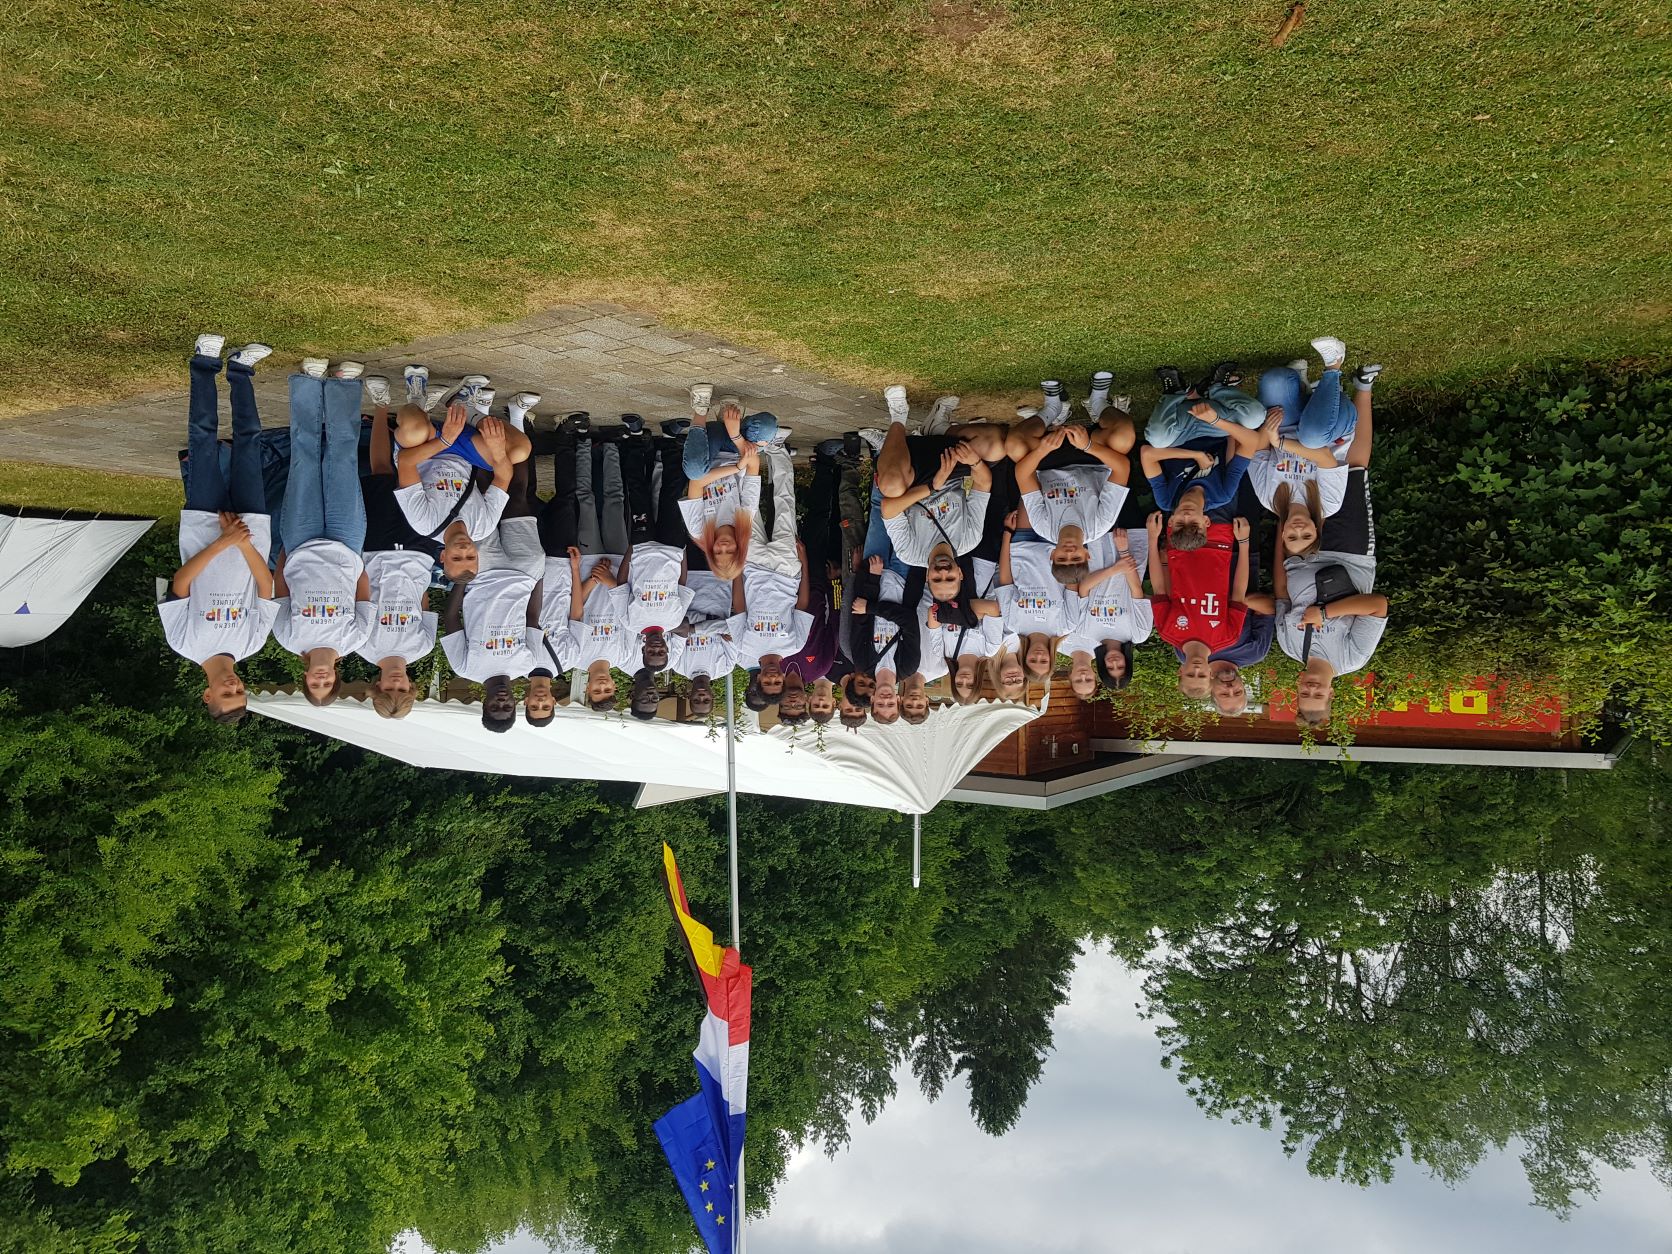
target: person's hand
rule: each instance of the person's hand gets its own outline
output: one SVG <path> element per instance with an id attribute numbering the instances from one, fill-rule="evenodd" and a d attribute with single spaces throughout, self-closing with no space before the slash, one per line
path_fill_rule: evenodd
<path id="1" fill-rule="evenodd" d="M 1200 401 L 1190 407 L 1188 412 L 1194 417 L 1211 425 L 1219 425 L 1219 420 L 1217 412 L 1212 405 L 1205 401 Z"/>
<path id="2" fill-rule="evenodd" d="M 1117 551 L 1124 551 L 1128 549 L 1129 545 L 1129 532 L 1127 528 L 1122 527 L 1118 527 L 1113 530 L 1113 537 Z"/>
<path id="3" fill-rule="evenodd" d="M 1011 510 L 1005 516 L 1003 525 L 1007 531 L 1014 531 L 1020 524 L 1020 510 Z"/>
<path id="4" fill-rule="evenodd" d="M 1123 574 L 1130 573 L 1136 573 L 1137 563 L 1129 551 L 1117 558 L 1114 567 L 1116 571 Z"/>
<path id="5" fill-rule="evenodd" d="M 1284 409 L 1280 406 L 1273 406 L 1268 408 L 1261 430 L 1268 447 L 1275 449 L 1279 448 L 1281 438 L 1279 432 L 1284 415 Z"/>
<path id="6" fill-rule="evenodd" d="M 1199 468 L 1206 470 L 1214 466 L 1217 460 L 1216 456 L 1203 450 L 1184 450 L 1195 460 Z"/>
<path id="7" fill-rule="evenodd" d="M 441 430 L 440 438 L 448 445 L 457 441 L 468 425 L 469 409 L 465 404 L 453 403 L 448 407 Z"/>
<path id="8" fill-rule="evenodd" d="M 488 459 L 495 464 L 504 463 L 508 457 L 506 437 L 506 426 L 503 420 L 495 418 L 484 418 L 479 421 L 477 428 L 478 435 L 482 438 Z"/>
<path id="9" fill-rule="evenodd" d="M 940 626 L 937 610 L 935 605 L 932 601 L 926 613 L 925 620 L 926 626 L 932 630 L 938 630 Z"/>
<path id="10" fill-rule="evenodd" d="M 248 526 L 237 513 L 223 511 L 218 514 L 220 527 L 220 541 L 224 547 L 231 547 L 250 540 L 251 534 Z"/>
<path id="11" fill-rule="evenodd" d="M 572 569 L 578 571 L 581 564 L 582 554 L 578 547 L 572 545 L 567 547 L 567 555 Z"/>
<path id="12" fill-rule="evenodd" d="M 727 404 L 718 412 L 718 419 L 723 423 L 736 422 L 740 424 L 744 416 L 741 406 L 734 404 Z"/>
<path id="13" fill-rule="evenodd" d="M 1066 440 L 1071 446 L 1083 450 L 1088 449 L 1091 442 L 1090 433 L 1087 428 L 1076 425 L 1060 428 Z"/>
<path id="14" fill-rule="evenodd" d="M 1047 430 L 1040 438 L 1039 447 L 1049 452 L 1060 448 L 1065 440 L 1065 428 L 1058 427 Z"/>
<path id="15" fill-rule="evenodd" d="M 1313 605 L 1306 608 L 1302 615 L 1301 621 L 1303 626 L 1317 628 L 1322 627 L 1325 621 L 1321 607 L 1317 605 Z"/>
<path id="16" fill-rule="evenodd" d="M 880 556 L 871 556 L 868 560 L 868 568 L 871 574 L 880 576 L 884 568 L 884 559 Z"/>
<path id="17" fill-rule="evenodd" d="M 1237 541 L 1247 541 L 1251 533 L 1249 520 L 1244 517 L 1236 517 L 1233 521 L 1233 535 Z"/>
<path id="18" fill-rule="evenodd" d="M 857 615 L 862 615 L 866 613 L 868 604 L 866 598 L 862 597 L 857 597 L 852 600 L 851 605 L 852 612 Z"/>
<path id="19" fill-rule="evenodd" d="M 943 488 L 949 481 L 958 463 L 957 456 L 953 450 L 949 449 L 942 452 L 938 469 L 932 481 L 932 487 L 936 490 Z"/>
<path id="20" fill-rule="evenodd" d="M 740 438 L 735 443 L 740 461 L 745 458 L 758 455 L 759 445 L 746 439 Z"/>
<path id="21" fill-rule="evenodd" d="M 1151 513 L 1146 520 L 1146 530 L 1152 536 L 1158 535 L 1164 527 L 1165 515 L 1159 510 Z"/>
<path id="22" fill-rule="evenodd" d="M 951 449 L 959 463 L 968 466 L 973 466 L 983 460 L 979 452 L 968 440 L 961 440 Z"/>

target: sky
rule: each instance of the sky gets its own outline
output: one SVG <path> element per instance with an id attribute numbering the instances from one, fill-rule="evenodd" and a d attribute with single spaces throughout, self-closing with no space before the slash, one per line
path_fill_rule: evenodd
<path id="1" fill-rule="evenodd" d="M 1001 1139 L 982 1134 L 969 1115 L 961 1078 L 933 1105 L 923 1099 L 908 1071 L 898 1077 L 899 1093 L 873 1125 L 855 1124 L 851 1145 L 832 1160 L 814 1148 L 795 1156 L 766 1215 L 749 1223 L 750 1254 L 1012 1254 L 1020 1250 L 1087 1254 L 1252 1254 L 1352 1250 L 1357 1254 L 1594 1254 L 1665 1254 L 1672 1249 L 1672 1199 L 1646 1169 L 1602 1172 L 1600 1193 L 1564 1222 L 1534 1207 L 1514 1150 L 1486 1158 L 1454 1191 L 1405 1162 L 1392 1183 L 1368 1189 L 1308 1176 L 1302 1161 L 1284 1156 L 1276 1133 L 1204 1117 L 1170 1071 L 1162 1070 L 1154 1028 L 1137 1017 L 1138 981 L 1117 959 L 1094 952 L 1078 961 L 1068 1001 L 1055 1017 L 1055 1048 L 1017 1126 Z M 496 1254 L 541 1254 L 545 1245 L 524 1234 L 495 1247 Z"/>

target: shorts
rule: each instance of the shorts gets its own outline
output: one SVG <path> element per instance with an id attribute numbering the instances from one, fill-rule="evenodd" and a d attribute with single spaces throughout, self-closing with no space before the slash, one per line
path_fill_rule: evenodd
<path id="1" fill-rule="evenodd" d="M 543 579 L 547 555 L 540 541 L 538 519 L 531 516 L 502 518 L 496 532 L 479 543 L 479 570 L 484 571 L 496 569 L 517 569 L 537 580 Z"/>
<path id="2" fill-rule="evenodd" d="M 1352 468 L 1341 507 L 1326 519 L 1321 530 L 1320 549 L 1326 552 L 1375 555 L 1374 521 L 1366 468 Z"/>
<path id="3" fill-rule="evenodd" d="M 960 443 L 959 437 L 939 435 L 917 435 L 908 437 L 907 443 L 911 458 L 914 487 L 930 485 L 939 472 L 942 453 Z M 949 482 L 967 477 L 969 466 L 960 464 L 955 467 Z"/>
<path id="4" fill-rule="evenodd" d="M 1065 441 L 1062 446 L 1046 454 L 1037 468 L 1041 471 L 1053 470 L 1084 465 L 1102 465 L 1101 461 L 1089 452 L 1071 445 Z"/>
<path id="5" fill-rule="evenodd" d="M 364 552 L 411 550 L 424 552 L 433 557 L 439 554 L 441 547 L 438 542 L 415 531 L 395 499 L 397 480 L 394 475 L 376 474 L 361 477 L 361 487 L 367 521 Z"/>
<path id="6" fill-rule="evenodd" d="M 464 432 L 451 444 L 445 448 L 442 455 L 449 454 L 459 456 L 478 469 L 492 473 L 493 467 L 480 453 L 474 444 L 475 428 L 468 425 Z M 438 439 L 441 433 L 441 424 L 434 424 Z"/>

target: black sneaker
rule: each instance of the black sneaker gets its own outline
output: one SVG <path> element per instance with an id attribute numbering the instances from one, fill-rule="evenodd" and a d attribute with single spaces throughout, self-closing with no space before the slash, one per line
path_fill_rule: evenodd
<path id="1" fill-rule="evenodd" d="M 677 418 L 664 421 L 660 424 L 661 433 L 666 437 L 677 438 L 682 437 L 693 425 L 691 418 Z"/>
<path id="2" fill-rule="evenodd" d="M 1182 394 L 1187 390 L 1182 373 L 1177 367 L 1168 365 L 1156 368 L 1154 372 L 1161 385 L 1163 395 Z"/>
<path id="3" fill-rule="evenodd" d="M 644 418 L 636 413 L 624 413 L 620 415 L 623 427 L 629 434 L 636 435 L 643 433 L 645 426 Z"/>
<path id="4" fill-rule="evenodd" d="M 1238 362 L 1227 360 L 1216 363 L 1212 369 L 1211 380 L 1213 386 L 1235 386 L 1241 382 L 1242 376 Z"/>
<path id="5" fill-rule="evenodd" d="M 586 411 L 576 411 L 567 415 L 561 425 L 560 429 L 576 436 L 584 436 L 591 433 L 590 414 Z"/>
<path id="6" fill-rule="evenodd" d="M 841 456 L 845 450 L 845 442 L 843 438 L 837 437 L 823 440 L 816 444 L 814 450 L 815 456 L 820 456 L 828 458 L 835 458 Z"/>
<path id="7" fill-rule="evenodd" d="M 852 459 L 857 462 L 862 455 L 863 443 L 857 431 L 851 431 L 843 434 L 841 438 L 843 455 Z"/>
<path id="8" fill-rule="evenodd" d="M 1364 388 L 1370 388 L 1383 370 L 1383 366 L 1379 364 L 1367 364 L 1359 366 L 1353 373 L 1352 378 L 1355 384 Z"/>

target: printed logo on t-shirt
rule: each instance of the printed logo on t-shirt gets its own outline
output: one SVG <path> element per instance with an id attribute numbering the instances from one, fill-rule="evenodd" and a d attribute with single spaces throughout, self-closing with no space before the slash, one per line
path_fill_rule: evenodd
<path id="1" fill-rule="evenodd" d="M 435 478 L 427 487 L 433 491 L 452 494 L 462 493 L 469 481 L 454 474 L 443 474 Z"/>
<path id="2" fill-rule="evenodd" d="M 511 628 L 503 627 L 490 633 L 482 643 L 482 649 L 491 654 L 509 652 L 521 646 L 523 639 L 522 634 L 514 632 Z"/>
<path id="3" fill-rule="evenodd" d="M 392 610 L 384 610 L 379 616 L 378 622 L 381 627 L 388 628 L 404 629 L 419 621 L 420 617 L 418 613 L 406 610 Z"/>
<path id="4" fill-rule="evenodd" d="M 1071 503 L 1075 501 L 1082 490 L 1080 486 L 1075 484 L 1061 484 L 1048 487 L 1043 490 L 1043 497 L 1047 502 L 1058 503 Z"/>
<path id="5" fill-rule="evenodd" d="M 1033 594 L 1017 594 L 1014 603 L 1017 609 L 1036 612 L 1048 610 L 1053 607 L 1053 600 L 1048 596 Z"/>
<path id="6" fill-rule="evenodd" d="M 588 625 L 590 629 L 590 638 L 595 641 L 601 640 L 606 641 L 612 638 L 616 630 L 616 624 L 607 622 L 605 623 L 593 623 Z"/>
<path id="7" fill-rule="evenodd" d="M 319 619 L 330 620 L 352 614 L 352 610 L 348 608 L 337 598 L 330 596 L 309 598 L 297 611 L 297 615 L 304 619 Z"/>
<path id="8" fill-rule="evenodd" d="M 946 518 L 952 510 L 953 502 L 951 497 L 943 496 L 933 502 L 933 511 L 937 520 Z"/>
<path id="9" fill-rule="evenodd" d="M 1118 619 L 1123 613 L 1123 607 L 1117 603 L 1094 603 L 1088 607 L 1088 615 L 1095 619 L 1111 620 Z"/>
<path id="10" fill-rule="evenodd" d="M 1181 630 L 1187 629 L 1189 625 L 1189 620 L 1187 615 L 1179 614 L 1175 620 L 1176 627 Z"/>
<path id="11" fill-rule="evenodd" d="M 756 634 L 767 635 L 776 635 L 783 634 L 782 620 L 759 618 L 750 621 L 750 630 Z"/>
<path id="12" fill-rule="evenodd" d="M 672 599 L 672 593 L 665 589 L 658 589 L 649 588 L 639 591 L 638 600 L 641 605 L 651 605 L 660 606 Z"/>

